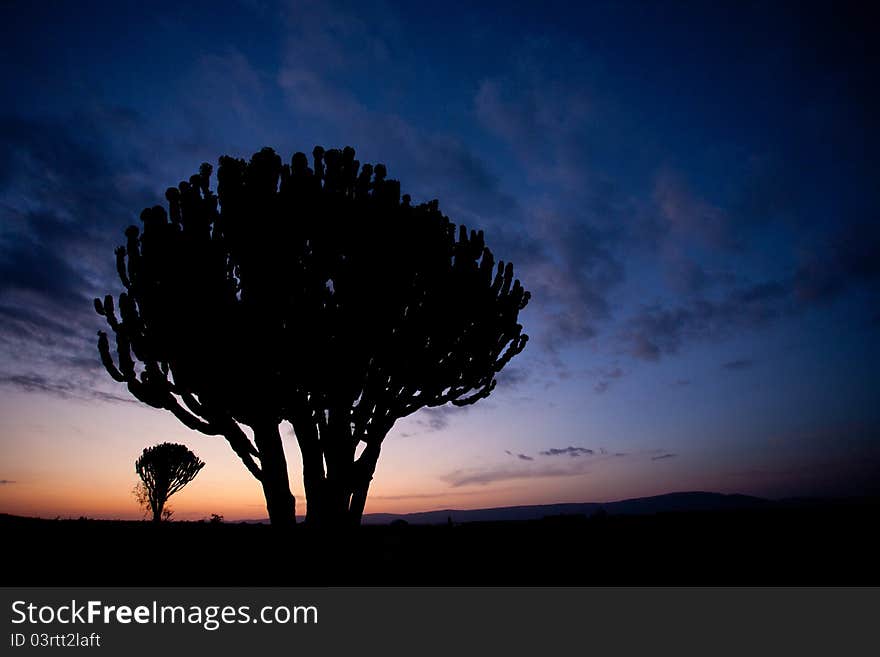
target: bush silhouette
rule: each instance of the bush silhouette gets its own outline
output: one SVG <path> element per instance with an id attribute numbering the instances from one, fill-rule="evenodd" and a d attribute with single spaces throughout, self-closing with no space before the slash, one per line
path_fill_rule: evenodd
<path id="1" fill-rule="evenodd" d="M 269 147 L 246 160 L 220 157 L 217 193 L 210 189 L 211 164 L 166 193 L 169 211 L 158 205 L 141 213 L 142 226 L 126 229 L 127 244 L 116 251 L 117 270 L 125 291 L 118 296 L 119 318 L 111 294 L 94 304 L 115 334 L 115 361 L 106 333 L 99 332 L 99 351 L 107 371 L 144 403 L 171 411 L 187 428 L 223 436 L 251 473 L 261 482 L 272 524 L 293 525 L 295 508 L 279 426 L 285 420 L 291 423 L 302 455 L 308 524 L 336 526 L 359 523 L 383 440 L 396 420 L 427 406 L 468 405 L 488 396 L 495 386 L 495 376 L 528 341 L 516 319 L 530 298 L 507 263 L 496 263 L 480 232 L 456 226 L 440 212 L 437 200 L 414 206 L 382 164 L 360 166 L 352 148 L 328 151 L 316 146 L 311 168 L 304 153 L 295 153 L 289 166 Z M 252 440 L 241 425 L 252 428 Z"/>
<path id="2" fill-rule="evenodd" d="M 168 499 L 192 481 L 205 464 L 184 445 L 165 442 L 145 449 L 135 463 L 135 469 L 142 482 L 135 488 L 135 494 L 140 504 L 148 508 L 152 513 L 154 522 L 171 519 L 171 511 L 165 508 Z"/>

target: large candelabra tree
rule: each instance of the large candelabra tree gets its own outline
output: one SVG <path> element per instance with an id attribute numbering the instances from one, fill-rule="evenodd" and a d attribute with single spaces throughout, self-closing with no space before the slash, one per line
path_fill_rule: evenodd
<path id="1" fill-rule="evenodd" d="M 352 148 L 325 151 L 316 146 L 311 168 L 304 153 L 296 153 L 288 166 L 272 149 L 264 148 L 249 160 L 220 157 L 216 194 L 210 188 L 211 165 L 203 163 L 198 174 L 166 192 L 168 211 L 157 205 L 141 213 L 142 229 L 132 225 L 126 231 L 127 243 L 115 252 L 123 293 L 94 301 L 115 336 L 115 358 L 106 333 L 99 332 L 99 353 L 108 372 L 142 402 L 169 411 L 190 429 L 225 438 L 249 471 L 262 483 L 271 523 L 284 525 L 296 522 L 279 424 L 291 423 L 301 452 L 309 524 L 334 526 L 359 523 L 383 440 L 396 420 L 427 406 L 472 404 L 493 392 L 497 374 L 528 342 L 517 317 L 530 298 L 507 263 L 495 261 L 480 232 L 456 226 L 439 210 L 437 200 L 414 206 L 382 164 L 360 166 Z"/>

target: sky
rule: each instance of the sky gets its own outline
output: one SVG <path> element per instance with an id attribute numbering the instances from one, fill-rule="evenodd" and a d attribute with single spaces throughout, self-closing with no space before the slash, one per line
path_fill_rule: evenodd
<path id="1" fill-rule="evenodd" d="M 236 2 L 212 3 L 59 2 L 48 5 L 14 0 L 0 7 L 4 55 L 0 62 L 0 422 L 0 512 L 51 517 L 136 518 L 134 460 L 145 446 L 167 441 L 185 443 L 208 465 L 170 504 L 180 519 L 266 517 L 261 489 L 221 438 L 192 433 L 166 412 L 139 405 L 101 369 L 94 340 L 101 325 L 91 299 L 120 291 L 112 253 L 143 208 L 163 202 L 164 190 L 225 154 L 245 157 L 269 145 L 288 158 L 296 151 L 352 145 L 362 162 L 383 162 L 417 203 L 435 198 L 452 221 L 483 230 L 496 258 L 513 261 L 532 300 L 520 318 L 532 340 L 504 371 L 492 396 L 471 407 L 426 409 L 398 422 L 386 439 L 366 509 L 367 513 L 621 499 L 689 489 L 773 497 L 877 494 L 880 480 L 880 249 L 878 47 L 869 14 L 857 4 L 651 2 L 429 3 Z M 305 509 L 298 449 L 288 426 L 283 437 L 298 510 Z"/>

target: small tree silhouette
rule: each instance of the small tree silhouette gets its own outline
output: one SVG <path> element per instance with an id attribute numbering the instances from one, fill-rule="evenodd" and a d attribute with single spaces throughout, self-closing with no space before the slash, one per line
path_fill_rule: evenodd
<path id="1" fill-rule="evenodd" d="M 166 501 L 193 480 L 205 464 L 184 445 L 167 442 L 143 449 L 142 455 L 135 461 L 135 469 L 142 482 L 135 487 L 135 495 L 142 506 L 147 506 L 152 513 L 154 522 L 170 519 L 171 511 L 165 508 Z"/>
<path id="2" fill-rule="evenodd" d="M 507 263 L 496 263 L 480 232 L 456 226 L 439 211 L 437 200 L 414 206 L 381 164 L 360 166 L 352 148 L 325 151 L 316 146 L 312 169 L 303 153 L 295 153 L 289 166 L 269 147 L 247 161 L 220 157 L 217 194 L 209 189 L 211 164 L 166 193 L 170 212 L 159 206 L 142 211 L 143 231 L 133 225 L 126 230 L 127 245 L 116 250 L 117 270 L 125 291 L 118 296 L 119 319 L 111 295 L 94 302 L 116 336 L 115 363 L 106 333 L 99 332 L 98 348 L 107 371 L 143 403 L 169 410 L 190 429 L 225 438 L 250 472 L 261 482 L 272 524 L 293 525 L 295 517 L 279 423 L 290 421 L 301 451 L 309 524 L 359 524 L 383 440 L 396 420 L 427 406 L 468 405 L 488 396 L 495 387 L 495 376 L 528 341 L 516 319 L 530 298 Z M 253 429 L 252 440 L 241 427 Z"/>

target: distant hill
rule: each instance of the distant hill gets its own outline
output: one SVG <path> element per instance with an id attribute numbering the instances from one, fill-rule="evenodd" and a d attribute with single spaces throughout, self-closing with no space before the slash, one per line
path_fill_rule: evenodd
<path id="1" fill-rule="evenodd" d="M 365 515 L 362 521 L 366 524 L 387 524 L 400 518 L 411 524 L 443 524 L 450 518 L 456 523 L 485 521 L 514 521 L 535 520 L 550 516 L 582 514 L 589 516 L 601 510 L 610 515 L 646 515 L 668 512 L 699 511 L 714 511 L 753 508 L 775 504 L 769 500 L 745 495 L 702 492 L 679 492 L 668 494 L 603 503 L 588 502 L 582 503 L 564 503 L 465 510 L 450 509 L 403 514 L 374 513 Z"/>
<path id="2" fill-rule="evenodd" d="M 450 517 L 454 523 L 540 520 L 544 517 L 581 514 L 589 517 L 600 510 L 609 515 L 650 515 L 660 513 L 698 511 L 716 511 L 750 509 L 783 506 L 787 507 L 816 504 L 822 500 L 809 498 L 776 501 L 742 494 L 726 494 L 696 491 L 692 492 L 676 492 L 654 496 L 607 502 L 562 503 L 488 508 L 482 509 L 447 509 L 403 514 L 383 513 L 364 514 L 362 523 L 370 525 L 385 525 L 397 520 L 403 520 L 410 524 L 426 525 L 445 524 Z M 268 519 L 255 519 L 242 522 L 257 523 L 268 523 Z M 304 520 L 304 516 L 297 516 L 298 521 Z"/>

